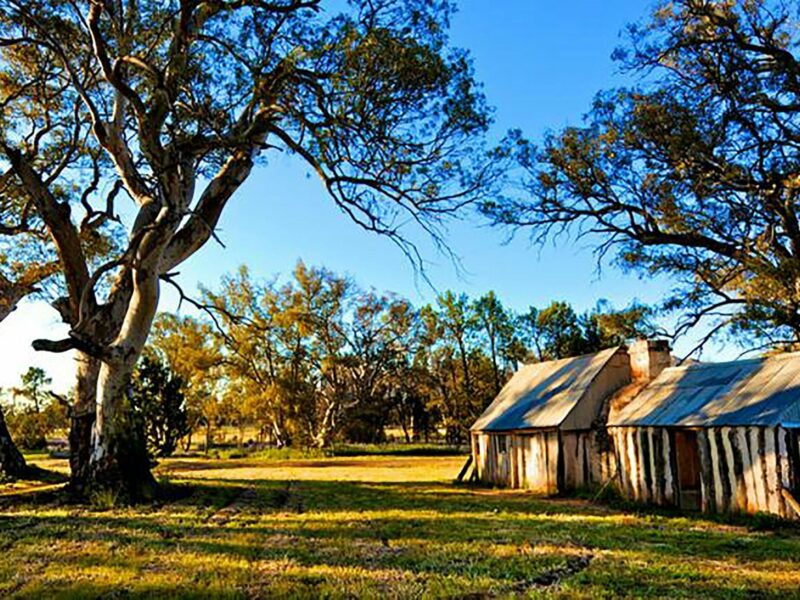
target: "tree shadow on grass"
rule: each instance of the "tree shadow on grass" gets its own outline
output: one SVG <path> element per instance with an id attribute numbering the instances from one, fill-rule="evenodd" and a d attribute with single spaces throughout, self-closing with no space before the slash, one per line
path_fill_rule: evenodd
<path id="1" fill-rule="evenodd" d="M 734 527 L 723 528 L 702 519 L 643 513 L 634 514 L 582 502 L 539 498 L 528 494 L 446 486 L 443 482 L 383 483 L 302 480 L 298 482 L 218 480 L 168 483 L 165 496 L 157 504 L 101 511 L 81 506 L 58 511 L 58 500 L 27 496 L 0 516 L 0 547 L 9 561 L 35 565 L 30 580 L 19 589 L 4 586 L 0 566 L 0 592 L 32 597 L 52 591 L 53 577 L 48 570 L 53 563 L 78 578 L 63 584 L 77 596 L 98 596 L 111 593 L 132 596 L 192 597 L 249 596 L 254 589 L 263 595 L 276 595 L 284 584 L 302 597 L 325 595 L 330 578 L 340 577 L 342 587 L 361 580 L 374 595 L 391 578 L 401 578 L 403 589 L 438 594 L 429 586 L 444 580 L 457 582 L 465 593 L 527 593 L 537 578 L 559 568 L 573 556 L 598 555 L 589 567 L 559 583 L 569 589 L 596 588 L 606 594 L 664 596 L 753 597 L 759 587 L 700 572 L 696 564 L 723 560 L 729 569 L 769 568 L 793 562 L 800 569 L 800 536 L 750 532 Z M 79 575 L 109 568 L 136 575 L 137 584 L 86 582 Z M 164 571 L 181 583 L 159 585 L 146 580 Z M 214 587 L 217 576 L 230 581 L 228 592 Z"/>
<path id="2" fill-rule="evenodd" d="M 131 571 L 146 569 L 159 557 L 209 557 L 199 564 L 216 564 L 223 575 L 227 564 L 291 564 L 296 572 L 282 575 L 291 580 L 303 578 L 297 573 L 360 571 L 359 577 L 380 579 L 388 572 L 405 573 L 417 578 L 457 578 L 488 579 L 500 591 L 518 590 L 588 548 L 593 552 L 620 549 L 632 554 L 636 562 L 646 562 L 659 553 L 688 565 L 695 559 L 707 560 L 725 557 L 735 564 L 797 556 L 800 544 L 773 545 L 763 538 L 737 547 L 729 535 L 705 532 L 693 540 L 686 538 L 686 533 L 667 529 L 642 531 L 642 527 L 613 523 L 598 527 L 596 540 L 578 535 L 585 523 L 543 525 L 541 518 L 521 519 L 512 532 L 499 516 L 465 518 L 457 523 L 427 519 L 410 528 L 408 519 L 388 517 L 331 525 L 325 515 L 308 517 L 304 524 L 277 512 L 274 526 L 227 524 L 222 528 L 208 524 L 182 523 L 178 514 L 172 521 L 155 511 L 150 515 L 122 516 L 106 513 L 0 519 L 0 540 L 8 541 L 10 532 L 19 544 L 39 549 L 25 552 L 29 561 L 58 561 L 60 568 L 77 573 L 103 566 L 113 557 L 113 568 Z M 613 576 L 602 571 L 577 575 L 578 583 L 608 586 L 622 594 L 641 585 L 642 570 L 647 573 L 646 595 L 667 596 L 681 593 L 712 597 L 746 596 L 755 590 L 708 580 L 683 565 L 673 570 L 662 566 L 649 572 L 646 566 L 637 569 L 623 568 Z M 73 552 L 91 543 L 93 551 Z M 159 587 L 146 586 L 146 592 L 158 593 Z M 13 549 L 14 542 L 3 545 L 5 553 Z M 109 591 L 116 588 L 99 586 L 95 589 Z M 183 568 L 192 570 L 191 559 Z M 166 587 L 159 591 L 171 595 Z"/>
<path id="3" fill-rule="evenodd" d="M 0 482 L 8 484 L 15 483 L 33 485 L 47 483 L 52 484 L 68 482 L 68 477 L 63 473 L 42 468 L 35 465 L 30 464 L 25 467 L 24 471 L 20 476 L 12 478 L 3 478 Z"/>
<path id="4" fill-rule="evenodd" d="M 600 505 L 573 498 L 549 498 L 526 493 L 447 485 L 437 481 L 404 483 L 386 482 L 317 481 L 307 480 L 288 482 L 262 480 L 246 483 L 239 480 L 219 480 L 223 491 L 215 485 L 182 482 L 175 485 L 183 491 L 182 504 L 209 507 L 210 499 L 221 497 L 233 501 L 236 495 L 249 488 L 257 489 L 260 500 L 258 507 L 261 511 L 314 512 L 322 513 L 341 512 L 398 512 L 407 514 L 428 513 L 423 520 L 412 516 L 409 521 L 443 523 L 450 527 L 469 521 L 472 514 L 477 516 L 476 522 L 491 522 L 490 530 L 503 531 L 505 524 L 529 521 L 540 530 L 563 528 L 571 523 L 578 523 L 577 534 L 584 537 L 593 531 L 606 531 L 610 528 L 628 528 L 635 522 L 638 531 L 654 531 L 673 530 L 682 541 L 696 537 L 701 540 L 715 530 L 724 531 L 724 539 L 731 538 L 733 546 L 741 543 L 742 534 L 758 532 L 767 540 L 785 539 L 800 545 L 800 523 L 770 521 L 765 528 L 760 519 L 745 515 L 711 515 L 646 505 Z M 622 535 L 624 545 L 632 542 Z"/>
<path id="5" fill-rule="evenodd" d="M 61 473 L 29 465 L 22 477 L 3 481 L 4 485 L 0 485 L 0 510 L 8 506 L 12 506 L 21 502 L 29 503 L 50 504 L 62 495 L 69 478 Z"/>
<path id="6" fill-rule="evenodd" d="M 672 553 L 677 552 L 714 558 L 738 555 L 749 561 L 791 556 L 800 562 L 800 533 L 792 529 L 781 535 L 761 532 L 742 542 L 748 533 L 737 527 L 717 528 L 712 522 L 668 515 L 640 513 L 636 515 L 576 502 L 497 495 L 488 498 L 465 491 L 434 491 L 426 484 L 373 484 L 305 480 L 288 486 L 286 482 L 270 481 L 248 485 L 238 481 L 225 485 L 182 483 L 169 485 L 170 496 L 160 503 L 131 509 L 125 512 L 87 509 L 61 517 L 23 517 L 55 523 L 63 518 L 82 523 L 89 529 L 98 525 L 111 532 L 120 528 L 146 531 L 151 527 L 161 539 L 179 538 L 183 528 L 195 535 L 257 534 L 263 536 L 290 534 L 299 538 L 359 540 L 376 540 L 388 543 L 408 538 L 455 543 L 491 542 L 517 544 L 538 542 L 607 549 L 628 549 L 634 547 L 652 547 L 653 552 Z M 220 522 L 213 521 L 216 514 L 235 503 L 240 495 L 252 487 L 257 491 L 254 499 Z M 27 505 L 46 507 L 50 496 L 43 495 Z M 14 521 L 13 514 L 0 517 L 0 523 Z M 277 525 L 265 527 L 260 523 L 265 520 Z"/>

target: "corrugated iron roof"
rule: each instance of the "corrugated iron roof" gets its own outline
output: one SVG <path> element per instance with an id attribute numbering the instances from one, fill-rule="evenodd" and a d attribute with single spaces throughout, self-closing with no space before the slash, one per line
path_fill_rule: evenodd
<path id="1" fill-rule="evenodd" d="M 472 431 L 506 431 L 523 429 L 556 427 L 560 425 L 583 396 L 595 377 L 615 354 L 619 348 L 612 348 L 598 353 L 577 357 L 526 365 L 520 368 L 503 388 L 495 399 L 471 427 Z"/>
<path id="2" fill-rule="evenodd" d="M 699 363 L 683 367 L 667 368 L 629 404 L 609 417 L 610 426 L 777 426 L 800 421 L 800 352 L 766 358 L 720 363 Z"/>

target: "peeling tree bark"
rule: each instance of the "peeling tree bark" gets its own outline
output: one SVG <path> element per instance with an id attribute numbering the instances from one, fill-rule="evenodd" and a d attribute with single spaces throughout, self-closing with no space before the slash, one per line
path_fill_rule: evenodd
<path id="1" fill-rule="evenodd" d="M 320 449 L 328 448 L 331 445 L 333 433 L 335 430 L 336 417 L 339 409 L 339 404 L 334 400 L 326 407 L 324 415 L 318 431 L 316 433 L 314 440 L 315 446 Z"/>
<path id="2" fill-rule="evenodd" d="M 100 364 L 98 360 L 83 353 L 77 353 L 77 384 L 70 416 L 69 444 L 70 448 L 70 487 L 74 494 L 85 497 L 90 474 L 89 465 L 91 454 L 91 436 L 95 418 L 95 402 Z"/>

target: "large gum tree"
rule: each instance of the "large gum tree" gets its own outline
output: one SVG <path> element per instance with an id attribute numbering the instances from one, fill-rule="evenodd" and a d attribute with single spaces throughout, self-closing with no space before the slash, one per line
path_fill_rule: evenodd
<path id="1" fill-rule="evenodd" d="M 135 209 L 124 246 L 107 262 L 95 266 L 80 242 L 80 228 L 67 203 L 54 192 L 34 150 L 23 144 L 4 144 L 7 163 L 35 200 L 35 206 L 54 243 L 71 303 L 71 330 L 67 339 L 36 341 L 37 349 L 52 351 L 76 350 L 98 364 L 97 373 L 79 380 L 95 403 L 88 459 L 80 476 L 87 484 L 113 488 L 129 499 L 145 497 L 155 489 L 140 434 L 132 425 L 128 395 L 130 376 L 150 331 L 163 283 L 211 238 L 226 206 L 262 156 L 275 151 L 290 151 L 316 173 L 333 202 L 362 228 L 391 237 L 412 260 L 420 258 L 403 234 L 402 223 L 413 221 L 441 242 L 441 220 L 491 191 L 503 156 L 485 153 L 482 141 L 489 119 L 465 53 L 451 46 L 447 36 L 450 2 L 433 0 L 391 0 L 340 2 L 317 0 L 73 0 L 1 1 L 0 15 L 4 68 L 14 71 L 24 59 L 26 72 L 48 71 L 74 109 L 75 119 L 87 123 L 78 137 L 83 152 L 97 151 L 112 168 Z M 84 209 L 92 212 L 101 195 L 88 195 Z"/>
<path id="2" fill-rule="evenodd" d="M 800 348 L 800 19 L 797 3 L 783 0 L 678 0 L 658 3 L 650 20 L 630 28 L 628 42 L 617 54 L 620 64 L 638 78 L 634 88 L 608 91 L 599 95 L 583 126 L 569 128 L 548 137 L 538 149 L 521 144 L 520 160 L 527 173 L 528 195 L 507 204 L 491 203 L 486 207 L 499 222 L 529 230 L 540 240 L 554 240 L 567 233 L 586 237 L 602 256 L 615 256 L 619 263 L 647 275 L 666 275 L 678 285 L 665 301 L 665 308 L 680 311 L 678 334 L 700 325 L 698 350 L 714 334 L 732 333 L 752 346 Z"/>
<path id="3" fill-rule="evenodd" d="M 96 264 L 113 250 L 114 222 L 113 200 L 120 187 L 113 177 L 103 177 L 109 166 L 97 148 L 83 143 L 89 121 L 76 110 L 77 106 L 60 76 L 62 69 L 55 63 L 46 59 L 47 49 L 7 41 L 1 50 L 0 77 L 0 322 L 6 319 L 24 298 L 33 296 L 50 300 L 67 324 L 76 325 L 83 281 L 89 271 L 77 268 L 80 261 Z M 98 360 L 88 354 L 76 352 L 78 379 L 74 401 L 70 409 L 71 423 L 70 432 L 73 484 L 79 484 L 87 464 L 94 403 L 93 383 L 99 368 Z M 0 420 L 0 473 L 11 476 L 23 476 L 26 471 L 22 456 L 16 451 L 4 422 Z M 96 210 L 88 203 L 88 198 L 104 193 L 106 209 Z M 73 206 L 82 207 L 80 223 L 73 226 L 70 215 Z M 80 260 L 60 261 L 68 256 L 78 256 Z M 67 280 L 62 277 L 62 269 L 67 269 Z M 101 184 L 101 179 L 108 179 L 108 186 Z"/>

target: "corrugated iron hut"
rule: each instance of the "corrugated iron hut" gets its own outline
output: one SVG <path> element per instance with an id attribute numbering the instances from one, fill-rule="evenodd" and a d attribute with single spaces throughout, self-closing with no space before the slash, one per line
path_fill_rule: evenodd
<path id="1" fill-rule="evenodd" d="M 501 486 L 530 489 L 549 494 L 603 482 L 611 475 L 616 465 L 601 440 L 605 437 L 602 425 L 608 412 L 608 401 L 617 390 L 639 377 L 650 377 L 669 362 L 669 350 L 665 343 L 641 341 L 628 349 L 620 347 L 585 356 L 525 365 L 511 379 L 471 428 L 473 461 L 478 481 Z M 598 436 L 598 419 L 601 425 Z"/>
<path id="2" fill-rule="evenodd" d="M 713 512 L 767 512 L 790 518 L 800 518 L 794 493 L 800 486 L 800 453 L 797 448 L 800 428 L 800 352 L 767 358 L 721 363 L 704 363 L 666 369 L 623 407 L 612 406 L 608 421 L 608 431 L 616 449 L 620 486 L 624 494 L 635 500 Z"/>

